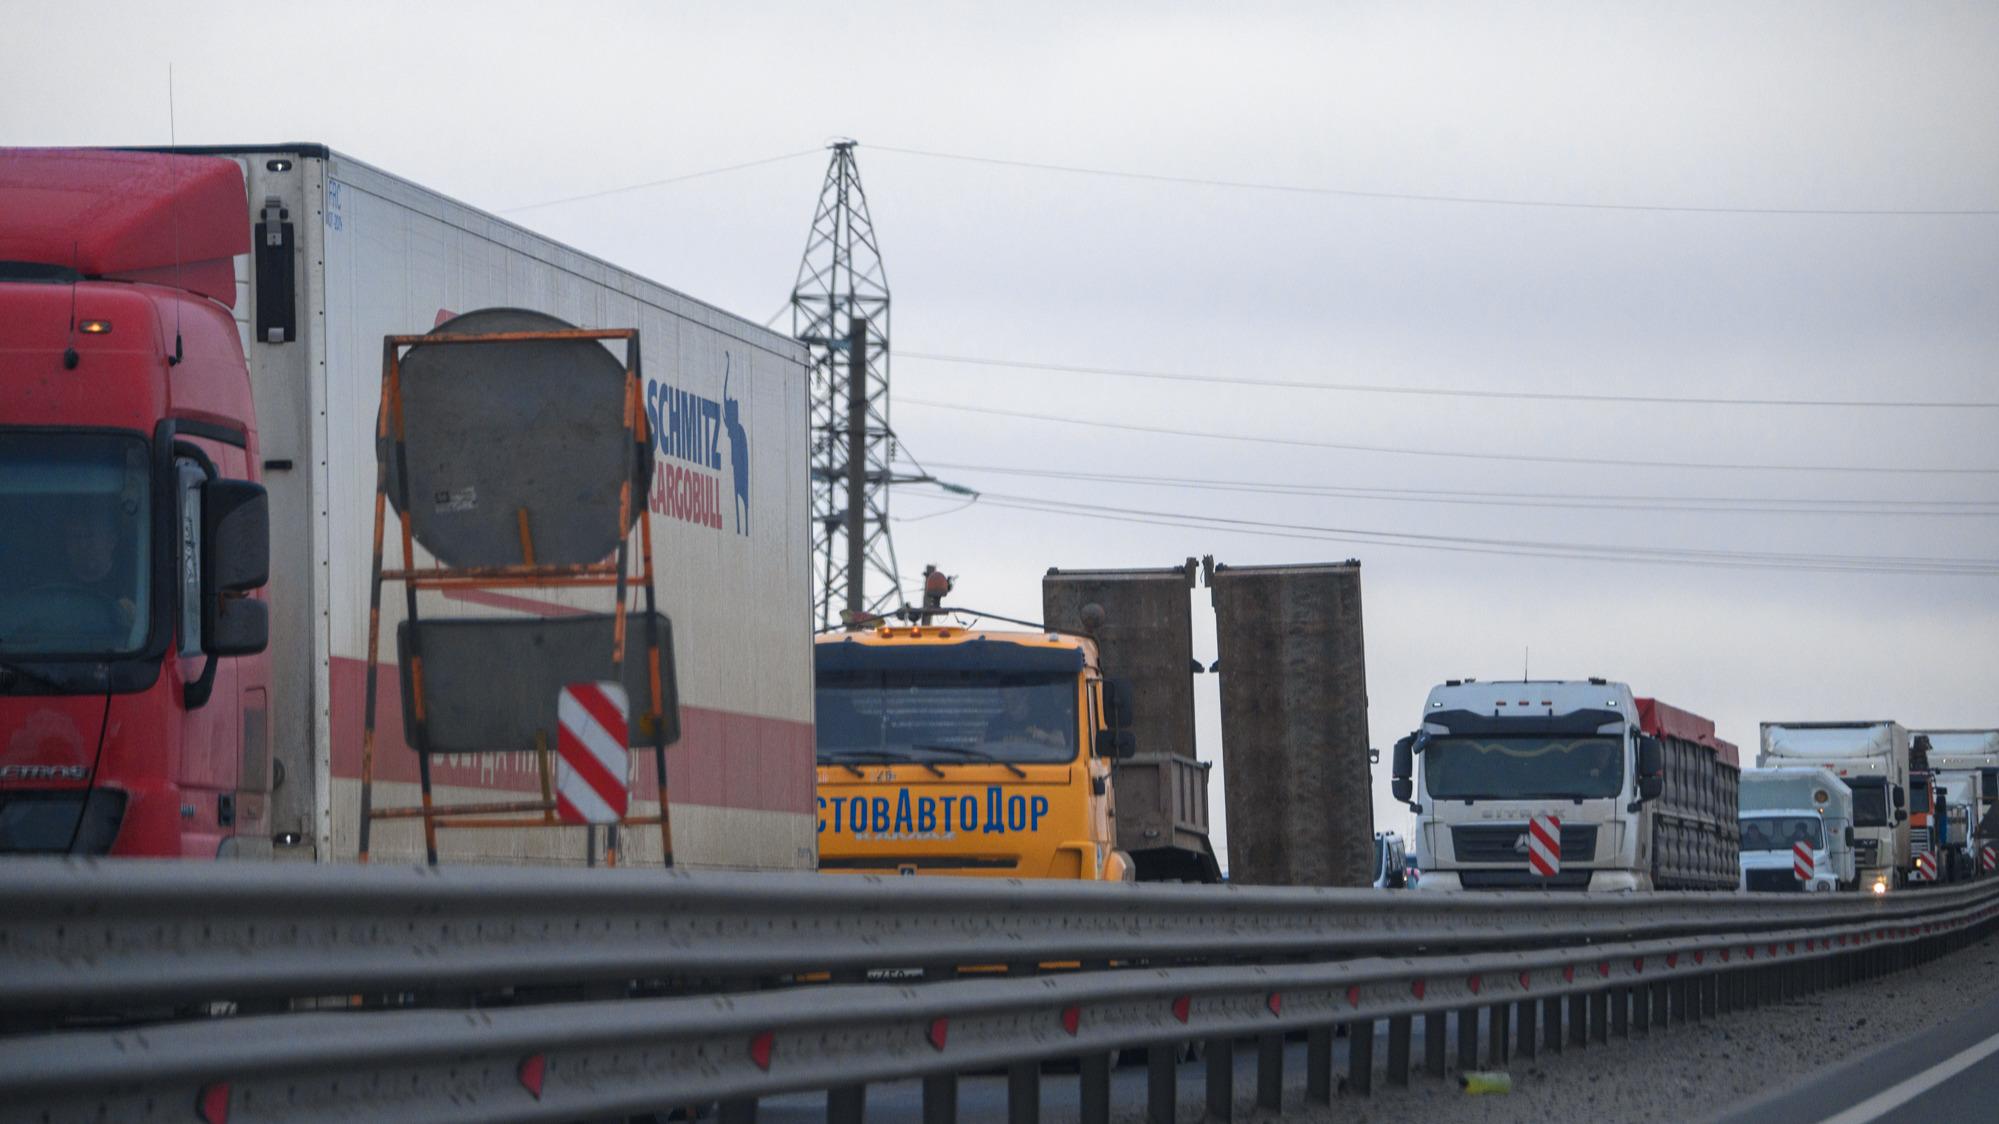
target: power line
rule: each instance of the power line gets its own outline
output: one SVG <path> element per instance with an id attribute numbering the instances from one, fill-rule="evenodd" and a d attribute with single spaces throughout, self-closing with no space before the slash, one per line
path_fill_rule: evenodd
<path id="1" fill-rule="evenodd" d="M 1450 204 L 1598 211 L 1745 215 L 1962 217 L 1999 215 L 1999 208 L 1814 208 L 1633 204 L 1542 200 L 1488 196 L 1469 196 L 1365 190 L 1152 173 L 1031 161 L 872 144 L 875 150 L 916 157 L 1137 181 L 1318 196 Z"/>
<path id="2" fill-rule="evenodd" d="M 1516 454 L 1409 448 L 1254 435 L 1217 433 L 1059 416 L 902 397 L 897 403 L 901 405 L 1150 434 L 1345 451 L 1493 461 L 1625 467 L 1716 470 L 1935 475 L 1999 475 L 1999 468 L 1962 468 L 1902 466 L 1787 465 L 1573 457 L 1538 454 Z"/>
<path id="3" fill-rule="evenodd" d="M 1748 498 L 1704 496 L 1677 497 L 1531 492 L 1498 492 L 1304 484 L 1197 477 L 1098 473 L 945 462 L 934 462 L 937 469 L 1058 480 L 1222 492 L 1461 505 L 1615 511 L 1677 511 L 1722 513 L 1895 516 L 1999 517 L 1999 501 Z"/>
<path id="4" fill-rule="evenodd" d="M 1999 401 L 1909 401 L 1747 398 L 1602 394 L 1582 392 L 1549 392 L 1403 386 L 1365 383 L 1334 383 L 1171 372 L 1143 369 L 1014 360 L 904 350 L 898 354 L 903 358 L 1013 369 L 1184 382 L 1323 391 L 1437 397 L 1654 405 L 1943 409 L 1999 409 Z"/>
<path id="5" fill-rule="evenodd" d="M 982 494 L 982 506 L 1108 521 L 1234 532 L 1273 537 L 1461 553 L 1745 569 L 1949 576 L 1999 576 L 1999 563 L 1965 559 L 1835 555 L 1633 547 L 1381 531 L 1112 507 L 1033 497 Z"/>
<path id="6" fill-rule="evenodd" d="M 790 153 L 638 183 L 512 207 L 499 209 L 498 214 L 511 214 L 569 203 L 584 201 L 757 167 L 817 154 L 819 149 Z"/>

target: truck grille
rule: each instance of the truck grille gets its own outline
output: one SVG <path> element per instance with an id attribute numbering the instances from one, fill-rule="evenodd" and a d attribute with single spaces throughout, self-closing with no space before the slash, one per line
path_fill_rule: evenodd
<path id="1" fill-rule="evenodd" d="M 1456 861 L 1470 863 L 1500 863 L 1526 865 L 1528 856 L 1523 846 L 1515 847 L 1526 835 L 1525 823 L 1517 825 L 1461 825 L 1452 827 L 1452 839 Z M 1561 862 L 1589 862 L 1595 857 L 1598 825 L 1565 825 L 1561 829 Z"/>
<path id="2" fill-rule="evenodd" d="M 1801 892 L 1804 884 L 1798 880 L 1790 869 L 1769 869 L 1746 871 L 1746 889 L 1753 892 Z"/>
<path id="3" fill-rule="evenodd" d="M 1910 843 L 1912 854 L 1931 850 L 1931 829 L 1927 827 L 1910 829 Z"/>
<path id="4" fill-rule="evenodd" d="M 1527 870 L 1468 870 L 1458 872 L 1461 884 L 1466 890 L 1501 889 L 1509 890 L 1527 889 L 1587 891 L 1592 874 L 1589 869 L 1570 871 L 1563 871 L 1549 877 L 1541 877 Z"/>
<path id="5" fill-rule="evenodd" d="M 1876 867 L 1880 866 L 1879 853 L 1880 840 L 1871 838 L 1855 839 L 1854 848 L 1856 863 L 1862 867 Z"/>

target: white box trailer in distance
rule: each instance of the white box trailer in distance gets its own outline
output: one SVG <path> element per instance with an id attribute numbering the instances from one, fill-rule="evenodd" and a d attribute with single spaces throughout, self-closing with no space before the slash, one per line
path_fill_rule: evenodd
<path id="1" fill-rule="evenodd" d="M 683 735 L 667 756 L 677 863 L 692 867 L 811 869 L 815 859 L 809 587 L 808 387 L 803 348 L 795 341 L 316 144 L 178 150 L 231 157 L 243 168 L 257 234 L 250 256 L 238 259 L 238 315 L 250 366 L 271 516 L 271 750 L 283 776 L 271 796 L 279 855 L 341 861 L 355 857 L 375 467 L 374 443 L 384 336 L 425 332 L 453 314 L 497 305 L 542 311 L 583 328 L 639 328 L 646 399 L 661 440 L 650 496 L 660 607 L 672 620 Z M 375 805 L 416 803 L 416 758 L 403 742 L 393 645 L 401 598 L 384 597 Z M 532 753 L 434 758 L 433 775 L 440 804 L 539 796 L 539 774 Z M 440 834 L 441 861 L 582 862 L 582 829 L 451 830 Z M 575 608 L 609 609 L 610 593 L 543 596 L 529 589 L 515 594 L 426 594 L 425 615 L 562 614 Z M 374 861 L 423 858 L 416 821 L 382 821 L 373 828 Z M 658 835 L 650 829 L 627 833 L 625 854 L 631 862 L 658 861 Z M 654 813 L 656 797 L 650 766 L 634 769 L 634 816 Z"/>

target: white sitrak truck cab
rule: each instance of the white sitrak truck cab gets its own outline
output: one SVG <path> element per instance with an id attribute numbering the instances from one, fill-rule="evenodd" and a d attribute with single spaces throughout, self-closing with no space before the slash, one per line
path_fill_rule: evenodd
<path id="1" fill-rule="evenodd" d="M 1715 737 L 1712 722 L 1655 700 L 1635 697 L 1626 684 L 1593 678 L 1585 681 L 1448 682 L 1430 691 L 1420 730 L 1396 743 L 1394 793 L 1417 813 L 1418 889 L 1550 889 L 1575 890 L 1730 889 L 1737 883 L 1737 757 L 1733 746 Z"/>
<path id="2" fill-rule="evenodd" d="M 1820 766 L 1744 770 L 1740 780 L 1740 890 L 1763 892 L 1826 892 L 1854 888 L 1856 876 L 1854 860 L 1853 797 L 1851 789 L 1830 770 Z"/>

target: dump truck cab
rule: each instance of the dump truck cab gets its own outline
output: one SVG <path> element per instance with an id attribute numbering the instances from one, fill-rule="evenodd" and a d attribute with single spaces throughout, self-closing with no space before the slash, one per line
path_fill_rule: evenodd
<path id="1" fill-rule="evenodd" d="M 1132 879 L 1133 863 L 1117 846 L 1111 776 L 1114 759 L 1131 751 L 1128 689 L 1102 676 L 1095 645 L 1087 638 L 1056 632 L 992 631 L 943 624 L 884 625 L 820 637 L 814 649 L 819 863 L 821 871 L 1053 878 L 1116 881 Z"/>

